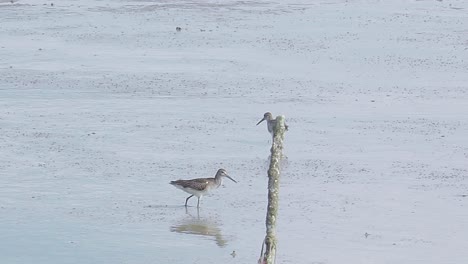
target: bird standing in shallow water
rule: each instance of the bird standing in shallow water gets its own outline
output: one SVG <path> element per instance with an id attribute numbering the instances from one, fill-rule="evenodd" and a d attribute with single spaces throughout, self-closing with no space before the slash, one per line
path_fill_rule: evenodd
<path id="1" fill-rule="evenodd" d="M 273 119 L 272 115 L 270 112 L 266 112 L 264 115 L 263 119 L 262 119 L 256 124 L 258 125 L 262 122 L 266 120 L 267 122 L 267 128 L 269 132 L 272 136 L 273 138 L 274 134 L 274 130 L 276 126 L 276 119 Z M 285 130 L 288 130 L 288 125 L 285 124 Z"/>
<path id="2" fill-rule="evenodd" d="M 186 198 L 185 207 L 189 199 L 193 197 L 193 196 L 197 196 L 198 199 L 197 208 L 199 208 L 200 199 L 211 190 L 216 189 L 221 185 L 224 177 L 228 178 L 236 183 L 238 183 L 230 177 L 224 169 L 219 169 L 216 174 L 214 178 L 199 178 L 187 180 L 181 180 L 171 181 L 170 184 L 192 195 Z"/>

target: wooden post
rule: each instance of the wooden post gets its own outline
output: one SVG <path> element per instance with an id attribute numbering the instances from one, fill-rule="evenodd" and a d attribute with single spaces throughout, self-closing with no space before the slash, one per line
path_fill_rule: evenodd
<path id="1" fill-rule="evenodd" d="M 268 204 L 266 218 L 266 236 L 264 241 L 265 251 L 263 255 L 263 245 L 262 248 L 262 252 L 258 263 L 267 264 L 271 264 L 275 263 L 276 257 L 276 245 L 277 241 L 276 234 L 276 223 L 278 212 L 279 185 L 280 171 L 280 165 L 282 157 L 283 142 L 285 130 L 285 120 L 284 116 L 278 116 L 276 119 L 276 125 L 274 129 L 274 134 L 272 142 L 270 161 L 270 166 L 268 172 Z"/>

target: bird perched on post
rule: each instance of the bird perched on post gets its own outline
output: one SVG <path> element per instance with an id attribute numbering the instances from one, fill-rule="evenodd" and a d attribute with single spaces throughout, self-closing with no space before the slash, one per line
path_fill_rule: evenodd
<path id="1" fill-rule="evenodd" d="M 258 126 L 261 122 L 266 121 L 267 121 L 267 128 L 269 132 L 272 136 L 272 137 L 274 136 L 274 132 L 276 125 L 276 119 L 273 119 L 272 115 L 270 112 L 266 112 L 264 115 L 264 116 L 257 124 Z M 285 124 L 285 130 L 288 130 L 288 125 Z"/>

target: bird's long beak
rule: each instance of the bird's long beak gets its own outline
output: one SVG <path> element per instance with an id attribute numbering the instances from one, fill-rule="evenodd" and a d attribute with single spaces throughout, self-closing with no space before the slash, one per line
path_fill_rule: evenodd
<path id="1" fill-rule="evenodd" d="M 258 125 L 265 120 L 265 117 L 259 121 L 256 125 Z"/>
<path id="2" fill-rule="evenodd" d="M 237 183 L 237 181 L 236 181 L 228 175 L 226 174 L 225 176 L 234 182 Z"/>

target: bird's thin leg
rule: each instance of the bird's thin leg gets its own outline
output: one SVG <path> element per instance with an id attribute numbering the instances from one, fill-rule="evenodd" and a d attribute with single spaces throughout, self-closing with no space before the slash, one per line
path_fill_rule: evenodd
<path id="1" fill-rule="evenodd" d="M 194 196 L 195 195 L 193 195 L 189 196 L 186 200 L 185 205 L 187 208 L 187 203 L 190 198 Z"/>
<path id="2" fill-rule="evenodd" d="M 197 208 L 199 208 L 200 198 L 199 196 L 198 199 Z"/>

